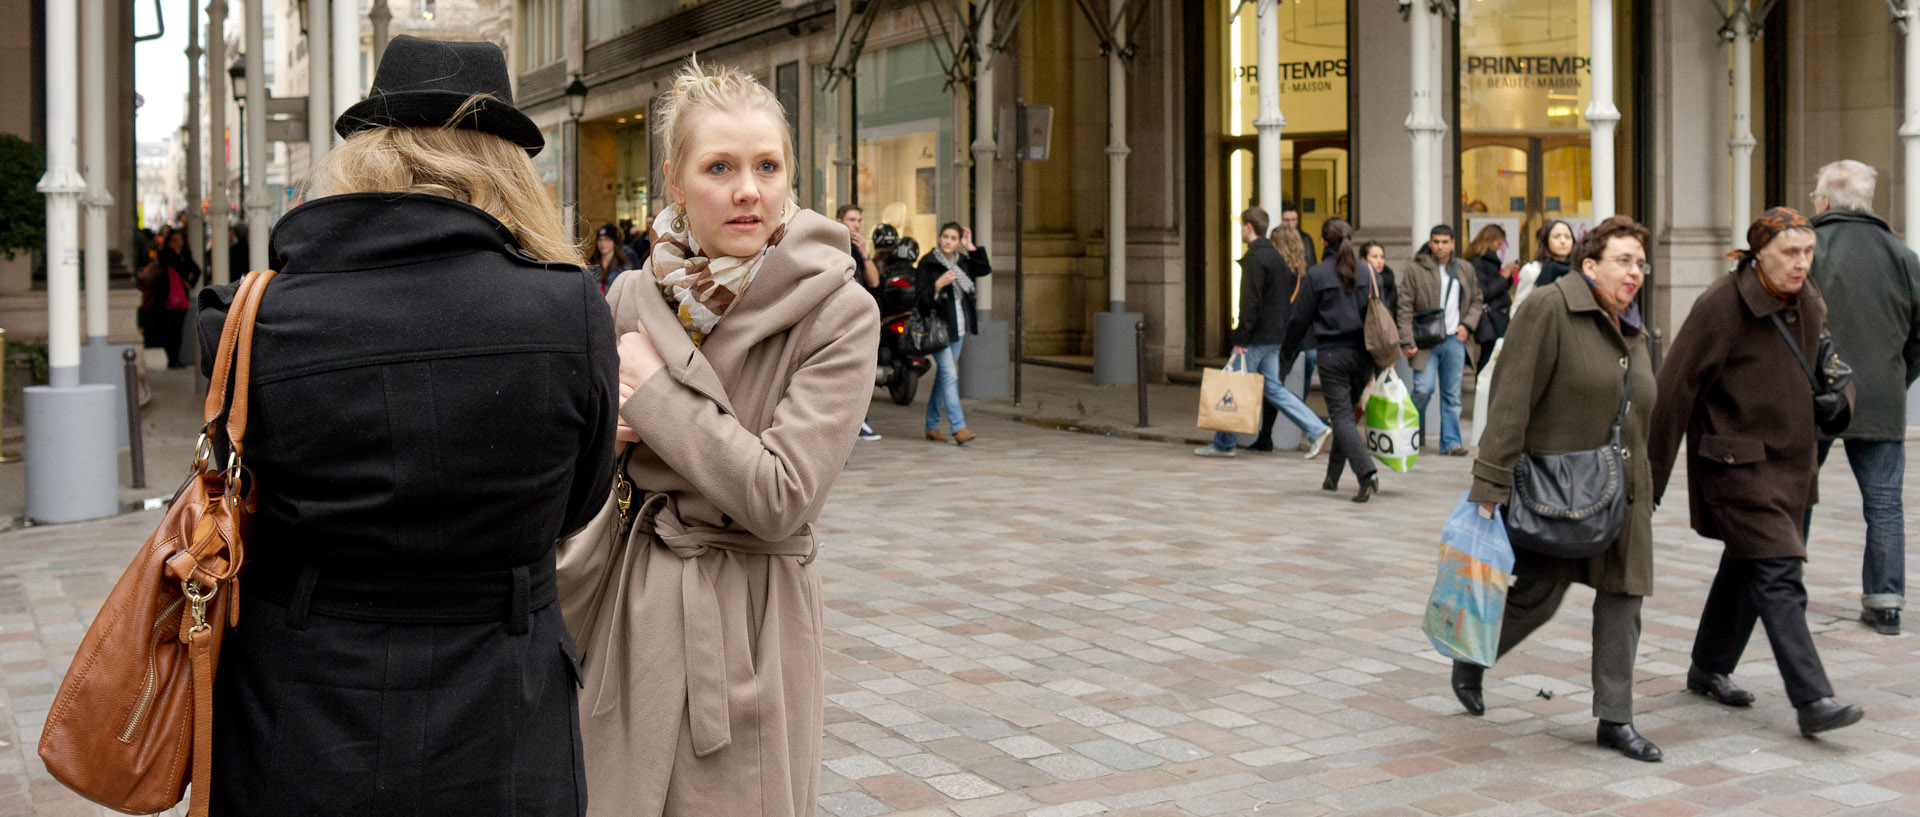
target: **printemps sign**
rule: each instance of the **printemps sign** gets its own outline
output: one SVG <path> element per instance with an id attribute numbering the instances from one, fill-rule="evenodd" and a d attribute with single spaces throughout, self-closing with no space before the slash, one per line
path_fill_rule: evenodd
<path id="1" fill-rule="evenodd" d="M 1346 0 L 1287 0 L 1276 5 L 1279 40 L 1280 103 L 1288 134 L 1346 131 L 1349 64 L 1346 45 Z M 1253 134 L 1258 105 L 1258 51 L 1256 3 L 1226 0 L 1229 12 L 1229 65 L 1233 85 L 1227 124 L 1233 134 Z"/>
<path id="2" fill-rule="evenodd" d="M 1463 131 L 1577 131 L 1588 127 L 1582 115 L 1590 95 L 1590 49 L 1587 0 L 1480 0 L 1460 5 L 1460 33 L 1462 54 L 1460 100 Z"/>

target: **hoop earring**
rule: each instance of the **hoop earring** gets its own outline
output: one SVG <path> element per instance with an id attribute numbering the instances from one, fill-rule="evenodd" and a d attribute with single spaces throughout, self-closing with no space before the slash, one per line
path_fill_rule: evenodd
<path id="1" fill-rule="evenodd" d="M 686 214 L 684 209 L 678 209 L 670 223 L 670 229 L 677 233 L 685 233 L 688 229 Z"/>

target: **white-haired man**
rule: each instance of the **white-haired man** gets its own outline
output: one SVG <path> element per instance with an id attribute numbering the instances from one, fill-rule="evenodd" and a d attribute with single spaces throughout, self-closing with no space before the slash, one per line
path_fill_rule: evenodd
<path id="1" fill-rule="evenodd" d="M 1920 375 L 1920 261 L 1873 212 L 1876 170 L 1854 160 L 1840 160 L 1821 167 L 1812 199 L 1816 215 L 1812 219 L 1818 239 L 1811 275 L 1825 297 L 1836 351 L 1853 367 L 1856 395 L 1852 423 L 1840 436 L 1862 496 L 1867 528 L 1863 562 L 1862 620 L 1882 634 L 1899 634 L 1904 595 L 1904 537 L 1902 488 L 1908 386 Z M 1818 460 L 1824 464 L 1834 441 L 1821 439 Z"/>

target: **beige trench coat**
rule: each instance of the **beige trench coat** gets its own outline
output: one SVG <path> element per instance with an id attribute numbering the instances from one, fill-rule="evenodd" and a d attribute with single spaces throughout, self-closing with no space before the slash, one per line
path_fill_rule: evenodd
<path id="1" fill-rule="evenodd" d="M 622 405 L 620 415 L 640 436 L 626 467 L 637 493 L 637 525 L 623 548 L 570 549 L 562 560 L 562 601 L 592 621 L 568 623 L 583 639 L 581 717 L 591 815 L 703 817 L 810 817 L 814 815 L 823 725 L 821 584 L 812 565 L 819 543 L 812 528 L 832 484 L 849 458 L 872 390 L 879 326 L 875 302 L 855 281 L 846 227 L 811 211 L 801 211 L 733 310 L 697 350 L 656 287 L 650 268 L 620 277 L 608 295 L 618 332 L 643 322 L 667 364 Z M 581 605 L 579 594 L 597 592 L 595 604 Z"/>

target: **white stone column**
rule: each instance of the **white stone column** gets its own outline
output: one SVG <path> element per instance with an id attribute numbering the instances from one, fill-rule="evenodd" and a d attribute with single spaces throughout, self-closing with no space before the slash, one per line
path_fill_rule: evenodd
<path id="1" fill-rule="evenodd" d="M 1286 122 L 1280 106 L 1279 43 L 1277 20 L 1277 0 L 1258 0 L 1256 7 L 1257 69 L 1257 107 L 1254 122 L 1258 135 L 1256 162 L 1259 174 L 1259 205 L 1267 214 L 1273 224 L 1278 224 L 1283 200 L 1282 189 L 1282 136 Z M 1232 213 L 1229 218 L 1237 218 L 1238 214 Z"/>
<path id="2" fill-rule="evenodd" d="M 1095 383 L 1101 385 L 1130 385 L 1137 381 L 1134 327 L 1144 316 L 1126 310 L 1126 274 L 1127 232 L 1126 228 L 1127 160 L 1130 150 L 1127 144 L 1126 66 L 1117 41 L 1108 53 L 1108 93 L 1109 143 L 1105 151 L 1108 157 L 1108 202 L 1106 246 L 1108 310 L 1094 315 Z M 1124 14 L 1128 0 L 1109 0 L 1109 29 L 1116 38 L 1124 35 Z"/>
<path id="3" fill-rule="evenodd" d="M 1729 146 L 1731 157 L 1732 191 L 1729 212 L 1731 238 L 1734 248 L 1744 248 L 1746 232 L 1751 220 L 1752 184 L 1752 156 L 1758 142 L 1751 130 L 1752 90 L 1752 36 L 1746 0 L 1731 0 L 1730 35 L 1732 39 L 1732 80 L 1731 97 L 1732 119 Z"/>
<path id="4" fill-rule="evenodd" d="M 318 169 L 330 151 L 332 145 L 334 116 L 331 98 L 332 77 L 331 30 L 331 0 L 307 0 L 308 76 L 308 121 L 309 185 L 312 172 Z M 350 3 L 354 0 L 341 0 Z"/>
<path id="5" fill-rule="evenodd" d="M 976 301 L 978 334 L 968 339 L 959 362 L 958 387 L 963 398 L 1000 398 L 1010 394 L 1010 328 L 1007 321 L 992 319 L 993 293 L 997 281 L 1008 279 L 1013 255 L 1003 246 L 994 245 L 993 193 L 996 145 L 994 139 L 995 89 L 989 44 L 995 35 L 992 10 L 976 3 L 980 18 L 976 32 L 975 68 L 973 88 L 975 138 L 971 145 L 974 178 L 971 226 L 976 244 L 988 251 L 990 260 L 1002 272 L 978 283 Z"/>
<path id="6" fill-rule="evenodd" d="M 227 0 L 208 0 L 207 92 L 205 100 L 209 111 L 211 189 L 209 205 L 211 224 L 207 265 L 211 283 L 216 285 L 230 283 L 229 255 L 230 219 L 227 194 L 227 131 L 226 112 L 228 92 L 227 85 L 227 51 L 224 33 L 227 15 Z"/>
<path id="7" fill-rule="evenodd" d="M 846 66 L 850 75 L 841 77 L 836 84 L 835 111 L 837 154 L 833 163 L 835 167 L 834 181 L 835 207 L 857 202 L 856 180 L 857 125 L 855 114 L 855 71 L 859 63 L 855 60 Z M 836 31 L 843 35 L 854 23 L 853 0 L 836 0 Z"/>
<path id="8" fill-rule="evenodd" d="M 84 279 L 87 345 L 105 347 L 110 329 L 108 307 L 108 252 L 107 219 L 113 199 L 108 189 L 107 136 L 106 71 L 106 23 L 108 0 L 84 0 L 87 18 L 82 30 L 83 98 L 85 107 L 84 172 L 88 189 L 83 201 L 86 207 Z"/>
<path id="9" fill-rule="evenodd" d="M 204 143 L 201 118 L 201 103 L 200 62 L 204 52 L 200 44 L 200 11 L 196 0 L 188 5 L 188 41 L 185 51 L 188 67 L 188 84 L 186 113 L 187 195 L 187 247 L 198 263 L 204 256 L 203 226 L 204 218 L 201 207 L 206 195 L 202 170 L 202 147 Z"/>
<path id="10" fill-rule="evenodd" d="M 1617 214 L 1614 130 L 1622 117 L 1614 101 L 1613 0 L 1591 0 L 1590 15 L 1590 70 L 1591 76 L 1590 103 L 1584 113 L 1590 127 L 1590 163 L 1593 218 L 1598 221 Z M 1647 218 L 1647 214 L 1637 214 L 1641 218 Z"/>
<path id="11" fill-rule="evenodd" d="M 110 515 L 117 511 L 117 460 L 113 427 L 116 391 L 109 385 L 81 383 L 80 314 L 79 207 L 87 186 L 78 169 L 79 2 L 55 2 L 45 5 L 45 93 L 47 171 L 36 187 L 46 197 L 48 338 L 51 385 L 26 387 L 24 401 L 27 517 L 40 522 L 68 522 Z"/>
<path id="12" fill-rule="evenodd" d="M 264 48 L 264 15 L 266 11 L 264 0 L 246 0 L 246 29 L 245 34 L 246 64 L 245 149 L 252 162 L 246 182 L 248 191 L 246 202 L 249 237 L 249 270 L 265 270 L 268 265 L 268 249 L 271 226 L 269 222 L 272 208 L 268 198 L 266 179 L 271 160 L 266 137 L 267 92 L 265 82 L 266 65 L 269 57 Z"/>
<path id="13" fill-rule="evenodd" d="M 1920 251 L 1920 0 L 1906 0 L 1904 11 L 1907 26 L 1904 81 L 1905 121 L 1900 131 L 1905 147 L 1905 178 L 1903 196 L 1904 200 L 1905 238 L 1908 246 Z"/>
<path id="14" fill-rule="evenodd" d="M 333 81 L 330 95 L 334 113 L 330 120 L 337 119 L 351 106 L 363 97 L 367 89 L 360 80 L 360 18 L 357 0 L 334 0 L 331 7 L 332 67 Z"/>
<path id="15" fill-rule="evenodd" d="M 1435 63 L 1435 17 L 1426 0 L 1414 0 L 1409 18 L 1411 52 L 1411 101 L 1406 126 L 1411 138 L 1412 160 L 1410 229 L 1412 246 L 1416 249 L 1426 241 L 1429 230 L 1439 221 L 1441 210 L 1437 207 L 1443 188 L 1439 177 L 1442 165 L 1439 146 L 1445 129 L 1437 111 Z"/>
<path id="16" fill-rule="evenodd" d="M 387 0 L 372 0 L 368 13 L 371 29 L 372 62 L 376 69 L 384 53 L 389 34 L 389 24 L 392 17 Z"/>

